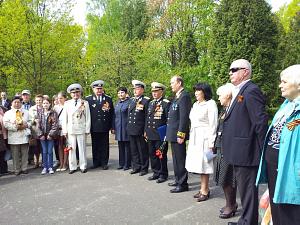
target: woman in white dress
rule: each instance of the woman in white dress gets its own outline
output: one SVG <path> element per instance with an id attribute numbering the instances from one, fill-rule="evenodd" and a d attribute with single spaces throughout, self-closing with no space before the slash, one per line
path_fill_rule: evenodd
<path id="1" fill-rule="evenodd" d="M 198 202 L 205 201 L 209 199 L 210 193 L 208 185 L 209 183 L 209 175 L 213 173 L 213 160 L 208 160 L 207 156 L 207 152 L 212 151 L 216 135 L 216 131 L 218 118 L 218 110 L 215 101 L 211 99 L 212 95 L 211 87 L 207 84 L 203 83 L 199 83 L 194 86 L 195 96 L 197 101 L 194 103 L 190 113 L 191 128 L 190 133 L 190 137 L 187 154 L 186 161 L 186 169 L 190 172 L 196 173 L 200 174 L 200 189 L 198 193 L 194 195 Z"/>

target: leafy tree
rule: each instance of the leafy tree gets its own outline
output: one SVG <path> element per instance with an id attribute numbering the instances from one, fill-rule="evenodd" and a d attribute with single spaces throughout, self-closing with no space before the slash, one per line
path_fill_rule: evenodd
<path id="1" fill-rule="evenodd" d="M 253 67 L 253 79 L 262 89 L 268 100 L 269 106 L 273 97 L 278 97 L 273 93 L 277 86 L 278 75 L 275 71 L 276 50 L 278 45 L 277 38 L 278 31 L 274 17 L 271 12 L 270 6 L 263 0 L 222 0 L 218 6 L 215 15 L 214 25 L 212 28 L 213 35 L 211 45 L 211 74 L 216 86 L 219 86 L 229 81 L 228 70 L 231 62 L 239 58 L 244 58 L 250 61 Z"/>
<path id="2" fill-rule="evenodd" d="M 80 72 L 83 45 L 84 43 L 82 27 L 71 25 L 72 20 L 69 15 L 68 2 L 64 2 L 66 8 L 59 7 L 55 12 L 54 4 L 58 4 L 58 1 L 36 0 L 8 0 L 3 2 L 0 12 L 0 56 L 2 57 L 1 66 L 1 73 L 5 75 L 7 83 L 8 89 L 12 94 L 23 89 L 30 89 L 35 93 L 42 93 L 53 94 L 62 89 L 65 89 L 68 84 L 75 81 L 84 80 L 83 76 L 78 76 Z"/>

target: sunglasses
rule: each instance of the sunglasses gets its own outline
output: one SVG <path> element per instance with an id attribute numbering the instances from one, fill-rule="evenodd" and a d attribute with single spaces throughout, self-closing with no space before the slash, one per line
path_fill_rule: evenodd
<path id="1" fill-rule="evenodd" d="M 235 68 L 230 68 L 230 70 L 229 71 L 233 73 L 234 73 L 240 70 L 245 69 L 247 68 L 241 68 L 237 67 Z"/>

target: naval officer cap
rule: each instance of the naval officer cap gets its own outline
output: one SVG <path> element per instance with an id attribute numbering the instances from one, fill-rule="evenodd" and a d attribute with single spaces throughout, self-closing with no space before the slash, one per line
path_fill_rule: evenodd
<path id="1" fill-rule="evenodd" d="M 165 90 L 166 88 L 166 86 L 160 83 L 156 82 L 152 82 L 151 85 L 152 88 L 151 91 Z"/>
<path id="2" fill-rule="evenodd" d="M 78 92 L 78 91 L 82 92 L 82 90 L 83 90 L 81 85 L 77 83 L 73 83 L 75 84 L 71 84 L 67 89 L 67 92 L 70 93 Z"/>
<path id="3" fill-rule="evenodd" d="M 132 80 L 133 89 L 134 88 L 142 87 L 144 90 L 146 86 L 145 83 L 142 82 L 138 80 Z"/>
<path id="4" fill-rule="evenodd" d="M 102 80 L 97 80 L 93 82 L 92 82 L 90 86 L 93 88 L 100 88 L 104 86 L 104 81 Z"/>

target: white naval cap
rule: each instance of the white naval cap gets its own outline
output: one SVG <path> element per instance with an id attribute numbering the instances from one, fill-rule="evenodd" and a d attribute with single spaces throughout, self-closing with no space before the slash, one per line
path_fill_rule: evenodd
<path id="1" fill-rule="evenodd" d="M 90 86 L 91 87 L 93 88 L 102 87 L 104 86 L 104 81 L 102 80 L 97 80 L 93 82 L 92 82 Z"/>
<path id="2" fill-rule="evenodd" d="M 166 86 L 160 83 L 156 82 L 152 82 L 151 85 L 152 88 L 151 91 L 164 90 L 166 89 Z"/>
<path id="3" fill-rule="evenodd" d="M 144 88 L 144 90 L 146 86 L 145 83 L 142 82 L 138 80 L 132 80 L 132 82 L 133 88 L 140 87 Z"/>
<path id="4" fill-rule="evenodd" d="M 81 85 L 77 83 L 73 83 L 75 84 L 71 84 L 67 89 L 67 92 L 70 93 L 79 91 L 82 92 L 83 90 Z"/>

